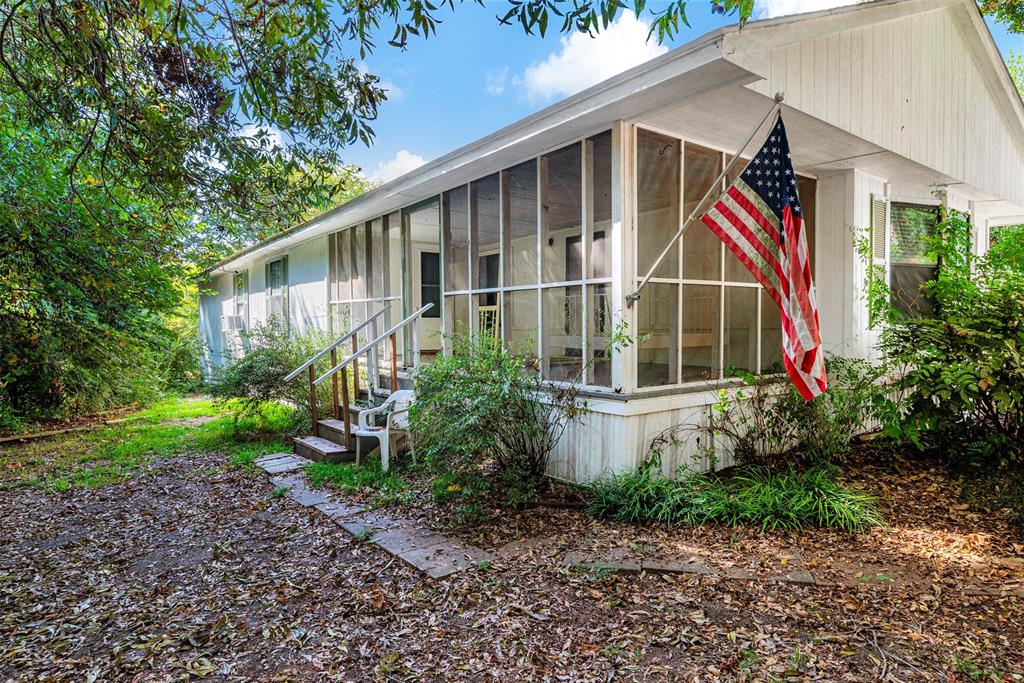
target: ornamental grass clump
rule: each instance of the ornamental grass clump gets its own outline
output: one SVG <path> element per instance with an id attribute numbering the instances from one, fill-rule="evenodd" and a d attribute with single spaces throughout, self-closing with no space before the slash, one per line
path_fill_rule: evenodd
<path id="1" fill-rule="evenodd" d="M 750 525 L 765 531 L 799 530 L 808 527 L 836 528 L 853 534 L 884 524 L 872 496 L 840 486 L 826 468 L 813 468 L 802 473 L 792 469 L 777 471 L 759 467 L 750 468 L 728 479 L 721 479 L 698 473 L 675 479 L 665 477 L 656 465 L 649 462 L 637 470 L 595 482 L 588 489 L 588 513 L 597 517 L 635 524 L 683 525 L 692 526 L 715 523 L 733 526 Z"/>

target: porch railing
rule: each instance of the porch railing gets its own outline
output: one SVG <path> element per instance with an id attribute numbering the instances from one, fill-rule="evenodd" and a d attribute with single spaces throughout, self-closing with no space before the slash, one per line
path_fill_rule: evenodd
<path id="1" fill-rule="evenodd" d="M 313 431 L 315 436 L 319 436 L 319 420 L 317 402 L 317 387 L 329 378 L 332 382 L 333 410 L 335 418 L 343 422 L 346 444 L 349 449 L 353 448 L 351 425 L 351 404 L 349 392 L 348 370 L 351 366 L 354 371 L 354 386 L 358 396 L 358 365 L 360 356 L 368 356 L 367 371 L 371 371 L 369 392 L 378 382 L 380 367 L 377 360 L 377 348 L 380 343 L 387 340 L 390 370 L 390 392 L 398 391 L 397 333 L 411 324 L 410 352 L 413 369 L 419 365 L 419 341 L 418 326 L 414 324 L 425 312 L 432 308 L 434 304 L 427 304 L 381 334 L 376 334 L 376 319 L 385 312 L 379 311 L 350 332 L 337 340 L 287 376 L 286 380 L 294 379 L 304 370 L 308 370 Z M 337 347 L 351 337 L 353 341 L 353 352 L 339 363 L 337 356 Z M 314 370 L 315 363 L 329 353 L 332 366 L 328 371 L 317 377 Z M 373 327 L 373 338 L 359 348 L 355 334 L 369 325 Z M 340 404 L 339 399 L 339 374 L 340 378 Z"/>
<path id="2" fill-rule="evenodd" d="M 337 364 L 337 348 L 347 340 L 352 339 L 354 352 L 357 347 L 357 334 L 367 327 L 372 327 L 372 333 L 376 335 L 377 321 L 389 308 L 386 304 L 381 310 L 376 312 L 350 331 L 342 335 L 290 373 L 284 378 L 285 382 L 291 381 L 299 376 L 304 370 L 308 372 L 311 398 L 312 427 L 314 436 L 319 436 L 319 425 L 315 379 L 315 364 L 329 354 L 333 365 Z M 341 418 L 339 404 L 339 389 L 337 377 L 332 381 L 332 393 L 334 406 L 332 412 L 336 420 Z M 358 396 L 358 363 L 354 368 L 356 379 L 355 390 Z M 348 389 L 347 381 L 342 390 L 347 395 Z"/>

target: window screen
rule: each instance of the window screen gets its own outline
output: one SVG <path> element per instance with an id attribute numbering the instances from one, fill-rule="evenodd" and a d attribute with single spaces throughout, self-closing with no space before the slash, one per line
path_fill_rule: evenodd
<path id="1" fill-rule="evenodd" d="M 421 297 L 421 307 L 433 302 L 433 307 L 424 313 L 423 318 L 441 318 L 440 300 L 440 266 L 439 253 L 423 251 L 420 255 Z"/>
<path id="2" fill-rule="evenodd" d="M 934 303 L 922 291 L 922 285 L 937 278 L 939 264 L 934 255 L 929 253 L 929 241 L 934 234 L 939 219 L 938 207 L 899 203 L 893 202 L 890 207 L 890 275 L 891 299 L 894 308 L 904 314 L 916 317 L 930 314 L 934 309 Z"/>

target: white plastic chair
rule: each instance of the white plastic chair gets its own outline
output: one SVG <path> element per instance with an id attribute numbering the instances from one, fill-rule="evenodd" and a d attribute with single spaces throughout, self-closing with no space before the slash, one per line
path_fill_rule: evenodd
<path id="1" fill-rule="evenodd" d="M 400 390 L 392 393 L 380 407 L 361 411 L 358 416 L 358 427 L 356 431 L 356 463 L 360 465 L 362 454 L 362 438 L 372 438 L 377 441 L 380 449 L 382 470 L 388 471 L 390 454 L 396 452 L 405 441 L 411 446 L 411 436 L 408 430 L 408 409 L 415 397 L 414 392 L 410 390 Z M 372 427 L 370 418 L 390 409 L 384 427 L 380 428 Z"/>

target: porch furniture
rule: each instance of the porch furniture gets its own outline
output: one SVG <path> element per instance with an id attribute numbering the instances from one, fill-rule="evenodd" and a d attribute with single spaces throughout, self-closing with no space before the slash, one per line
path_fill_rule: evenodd
<path id="1" fill-rule="evenodd" d="M 355 433 L 356 439 L 356 465 L 360 464 L 363 454 L 363 444 L 366 439 L 375 440 L 380 448 L 381 464 L 384 471 L 389 469 L 390 454 L 407 445 L 411 446 L 411 436 L 408 429 L 408 410 L 415 397 L 412 390 L 400 390 L 392 393 L 382 405 L 376 408 L 361 411 L 358 416 L 358 427 Z M 386 417 L 384 427 L 376 427 L 374 420 L 383 412 Z M 367 453 L 372 452 L 372 447 Z"/>

